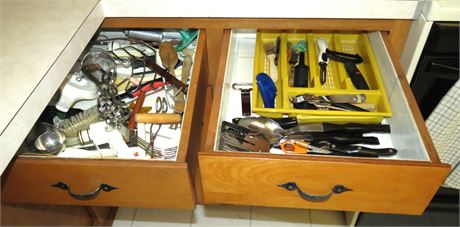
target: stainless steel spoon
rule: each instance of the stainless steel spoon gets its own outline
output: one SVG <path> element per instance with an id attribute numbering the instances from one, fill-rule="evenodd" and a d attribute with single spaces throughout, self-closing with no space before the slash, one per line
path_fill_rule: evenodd
<path id="1" fill-rule="evenodd" d="M 60 152 L 66 148 L 65 139 L 66 138 L 64 133 L 56 129 L 52 129 L 45 132 L 39 136 L 38 136 L 34 144 L 36 149 L 42 152 L 42 153 L 51 154 L 56 154 Z"/>
<path id="2" fill-rule="evenodd" d="M 279 142 L 281 138 L 284 138 L 283 134 L 285 130 L 275 121 L 270 118 L 262 116 L 258 117 L 233 118 L 233 123 L 238 124 L 238 125 L 260 133 L 262 133 L 265 138 L 270 141 L 271 144 L 275 144 Z"/>

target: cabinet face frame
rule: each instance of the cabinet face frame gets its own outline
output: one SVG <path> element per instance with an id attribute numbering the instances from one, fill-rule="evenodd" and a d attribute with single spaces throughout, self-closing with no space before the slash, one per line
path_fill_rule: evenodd
<path id="1" fill-rule="evenodd" d="M 400 51 L 396 51 L 390 46 L 394 46 L 396 50 L 402 50 L 409 30 L 411 20 L 389 20 L 337 19 L 232 19 L 200 18 L 106 18 L 100 28 L 144 28 L 148 27 L 157 28 L 178 28 L 182 27 L 204 29 L 207 37 L 204 49 L 197 92 L 196 107 L 190 121 L 193 119 L 190 134 L 192 143 L 188 144 L 191 148 L 183 157 L 177 160 L 187 163 L 192 180 L 195 184 L 198 202 L 204 203 L 202 187 L 197 160 L 198 155 L 204 157 L 222 156 L 248 158 L 255 158 L 290 159 L 285 156 L 273 156 L 265 157 L 258 154 L 250 154 L 244 155 L 227 153 L 223 154 L 212 152 L 213 143 L 211 147 L 204 141 L 214 141 L 214 139 L 205 140 L 208 135 L 213 136 L 208 129 L 209 122 L 214 121 L 211 112 L 212 100 L 218 98 L 220 93 L 218 84 L 222 82 L 225 71 L 225 59 L 226 49 L 222 42 L 229 34 L 230 29 L 245 28 L 275 30 L 352 30 L 381 31 L 398 73 L 399 78 L 420 131 L 432 164 L 416 164 L 425 167 L 446 169 L 449 167 L 440 163 L 433 144 L 424 124 L 404 74 L 398 62 Z M 336 159 L 332 157 L 320 157 L 324 161 L 343 161 L 343 159 Z M 396 161 L 397 165 L 414 165 L 414 162 Z M 314 161 L 318 157 L 306 157 L 301 159 Z M 361 160 L 356 162 L 365 164 L 373 161 Z M 135 165 L 136 161 L 129 160 L 125 162 Z"/>

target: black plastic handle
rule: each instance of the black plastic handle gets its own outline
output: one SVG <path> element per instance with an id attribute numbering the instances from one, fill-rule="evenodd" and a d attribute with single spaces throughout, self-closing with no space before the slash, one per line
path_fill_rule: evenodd
<path id="1" fill-rule="evenodd" d="M 368 89 L 370 89 L 367 83 L 362 74 L 354 63 L 349 62 L 345 62 L 344 65 L 345 69 L 353 84 L 356 89 L 370 90 Z"/>
<path id="2" fill-rule="evenodd" d="M 338 152 L 351 155 L 351 156 L 370 157 L 391 156 L 396 154 L 397 150 L 393 148 L 370 148 L 362 146 L 340 145 L 342 144 L 331 144 L 330 146 L 330 150 L 334 152 Z"/>
<path id="3" fill-rule="evenodd" d="M 378 138 L 376 137 L 368 137 L 356 136 L 336 135 L 329 135 L 325 134 L 324 136 L 313 136 L 314 140 L 324 140 L 328 141 L 332 143 L 347 144 L 361 144 L 378 145 L 380 144 Z"/>
<path id="4" fill-rule="evenodd" d="M 79 194 L 71 192 L 70 186 L 67 184 L 63 182 L 59 182 L 50 186 L 55 187 L 60 189 L 65 190 L 66 190 L 70 196 L 77 200 L 90 200 L 96 198 L 100 192 L 101 191 L 109 192 L 113 190 L 118 189 L 118 187 L 117 187 L 102 183 L 95 191 L 87 193 L 81 194 Z"/>
<path id="5" fill-rule="evenodd" d="M 275 121 L 284 129 L 288 129 L 294 127 L 298 125 L 298 122 L 296 117 L 287 117 L 285 118 L 271 118 Z"/>
<path id="6" fill-rule="evenodd" d="M 326 53 L 327 57 L 333 60 L 338 61 L 343 63 L 350 62 L 356 64 L 362 63 L 363 61 L 362 57 L 358 54 L 350 54 L 342 52 L 334 51 L 332 51 L 328 49 L 326 49 Z"/>
<path id="7" fill-rule="evenodd" d="M 351 191 L 353 190 L 341 185 L 335 185 L 328 194 L 321 195 L 309 194 L 304 192 L 299 188 L 295 182 L 286 182 L 288 183 L 277 185 L 280 187 L 284 188 L 289 191 L 293 191 L 296 190 L 300 197 L 305 200 L 307 201 L 314 202 L 322 202 L 326 201 L 334 194 L 340 194 L 344 192 Z"/>
<path id="8" fill-rule="evenodd" d="M 385 133 L 389 133 L 391 132 L 390 125 L 374 124 L 367 124 L 351 123 L 340 125 L 342 124 L 324 123 L 323 124 L 323 128 L 324 132 L 341 131 L 341 132 L 354 133 L 367 133 L 374 132 Z"/>
<path id="9" fill-rule="evenodd" d="M 294 87 L 308 87 L 309 69 L 309 67 L 305 65 L 304 61 L 305 57 L 305 53 L 304 52 L 300 52 L 299 55 L 299 61 L 298 65 L 295 66 L 294 71 Z"/>

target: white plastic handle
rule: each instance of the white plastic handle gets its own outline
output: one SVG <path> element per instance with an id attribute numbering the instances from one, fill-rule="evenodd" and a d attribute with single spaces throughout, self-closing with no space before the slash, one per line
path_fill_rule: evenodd
<path id="1" fill-rule="evenodd" d="M 275 54 L 270 54 L 266 56 L 269 62 L 269 75 L 272 80 L 276 83 L 278 78 L 277 67 L 275 64 L 274 60 L 275 58 Z"/>
<path id="2" fill-rule="evenodd" d="M 318 59 L 318 63 L 323 62 L 328 63 L 328 60 L 326 61 L 325 62 L 322 58 L 323 53 L 326 53 L 326 49 L 328 48 L 327 42 L 326 40 L 322 38 L 318 38 L 316 41 L 319 51 Z"/>

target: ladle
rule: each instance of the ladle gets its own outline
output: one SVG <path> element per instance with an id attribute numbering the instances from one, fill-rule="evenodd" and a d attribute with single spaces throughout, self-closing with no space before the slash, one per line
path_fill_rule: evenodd
<path id="1" fill-rule="evenodd" d="M 67 147 L 70 147 L 76 145 L 82 145 L 82 143 L 78 137 L 67 138 L 64 132 L 57 129 L 53 128 L 49 129 L 36 138 L 34 145 L 36 149 L 43 153 L 55 155 L 62 151 Z"/>
<path id="2" fill-rule="evenodd" d="M 36 149 L 42 152 L 42 153 L 51 154 L 56 154 L 60 152 L 66 148 L 65 140 L 66 136 L 63 132 L 56 129 L 53 129 L 49 130 L 44 132 L 44 133 L 37 137 L 34 144 Z"/>

